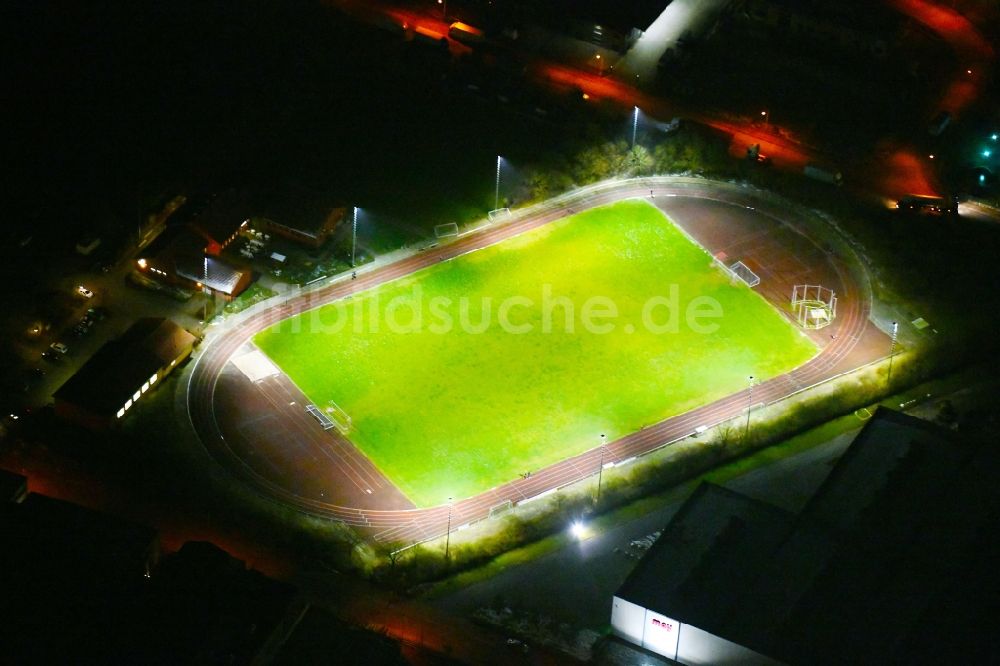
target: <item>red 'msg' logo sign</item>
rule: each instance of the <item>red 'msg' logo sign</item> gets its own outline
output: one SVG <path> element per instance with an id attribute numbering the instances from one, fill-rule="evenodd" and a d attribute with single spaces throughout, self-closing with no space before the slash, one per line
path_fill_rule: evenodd
<path id="1" fill-rule="evenodd" d="M 669 632 L 673 628 L 671 624 L 660 620 L 655 618 L 652 619 L 652 624 L 661 628 Z"/>

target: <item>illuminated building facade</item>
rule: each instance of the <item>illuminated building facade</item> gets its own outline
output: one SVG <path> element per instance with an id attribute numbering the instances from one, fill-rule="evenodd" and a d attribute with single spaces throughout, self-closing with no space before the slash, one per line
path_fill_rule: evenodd
<path id="1" fill-rule="evenodd" d="M 154 388 L 176 367 L 191 354 L 197 338 L 166 318 L 143 318 L 134 323 L 120 338 L 106 344 L 54 393 L 56 413 L 67 420 L 92 429 L 103 429 L 112 427 L 123 419 L 148 391 Z"/>

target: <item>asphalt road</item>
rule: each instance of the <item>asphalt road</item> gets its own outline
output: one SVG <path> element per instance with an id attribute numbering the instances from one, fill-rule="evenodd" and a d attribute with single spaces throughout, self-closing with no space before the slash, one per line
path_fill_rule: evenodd
<path id="1" fill-rule="evenodd" d="M 687 484 L 676 490 L 671 500 L 659 509 L 596 534 L 581 542 L 571 542 L 565 547 L 536 560 L 507 570 L 500 574 L 431 601 L 432 605 L 455 615 L 469 617 L 477 608 L 493 606 L 499 597 L 511 608 L 539 613 L 578 628 L 602 629 L 610 620 L 611 598 L 639 560 L 624 554 L 630 542 L 663 529 L 696 486 Z M 857 431 L 851 431 L 796 455 L 758 468 L 724 483 L 727 488 L 796 513 L 824 480 L 835 462 L 851 442 Z"/>

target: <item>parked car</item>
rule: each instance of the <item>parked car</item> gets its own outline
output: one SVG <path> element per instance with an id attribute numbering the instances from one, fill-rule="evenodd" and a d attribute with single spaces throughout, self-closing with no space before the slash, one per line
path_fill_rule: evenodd
<path id="1" fill-rule="evenodd" d="M 45 360 L 56 363 L 62 362 L 63 357 L 62 355 L 54 351 L 48 349 L 41 352 L 41 357 Z"/>
<path id="2" fill-rule="evenodd" d="M 85 318 L 93 322 L 106 320 L 110 314 L 110 313 L 106 307 L 90 307 L 85 314 Z"/>
<path id="3" fill-rule="evenodd" d="M 82 285 L 77 287 L 77 293 L 83 296 L 88 299 L 93 298 L 93 292 Z"/>
<path id="4" fill-rule="evenodd" d="M 50 350 L 64 355 L 68 353 L 69 349 L 64 343 L 60 342 L 55 342 L 50 345 Z"/>

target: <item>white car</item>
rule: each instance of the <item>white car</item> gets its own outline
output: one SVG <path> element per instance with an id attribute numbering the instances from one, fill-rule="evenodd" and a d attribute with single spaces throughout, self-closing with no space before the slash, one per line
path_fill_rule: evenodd
<path id="1" fill-rule="evenodd" d="M 55 342 L 50 345 L 50 349 L 57 352 L 61 354 L 67 354 L 69 350 L 67 346 L 63 343 L 59 342 Z"/>
<path id="2" fill-rule="evenodd" d="M 93 292 L 82 285 L 77 287 L 77 292 L 81 295 L 89 299 L 93 297 Z"/>

